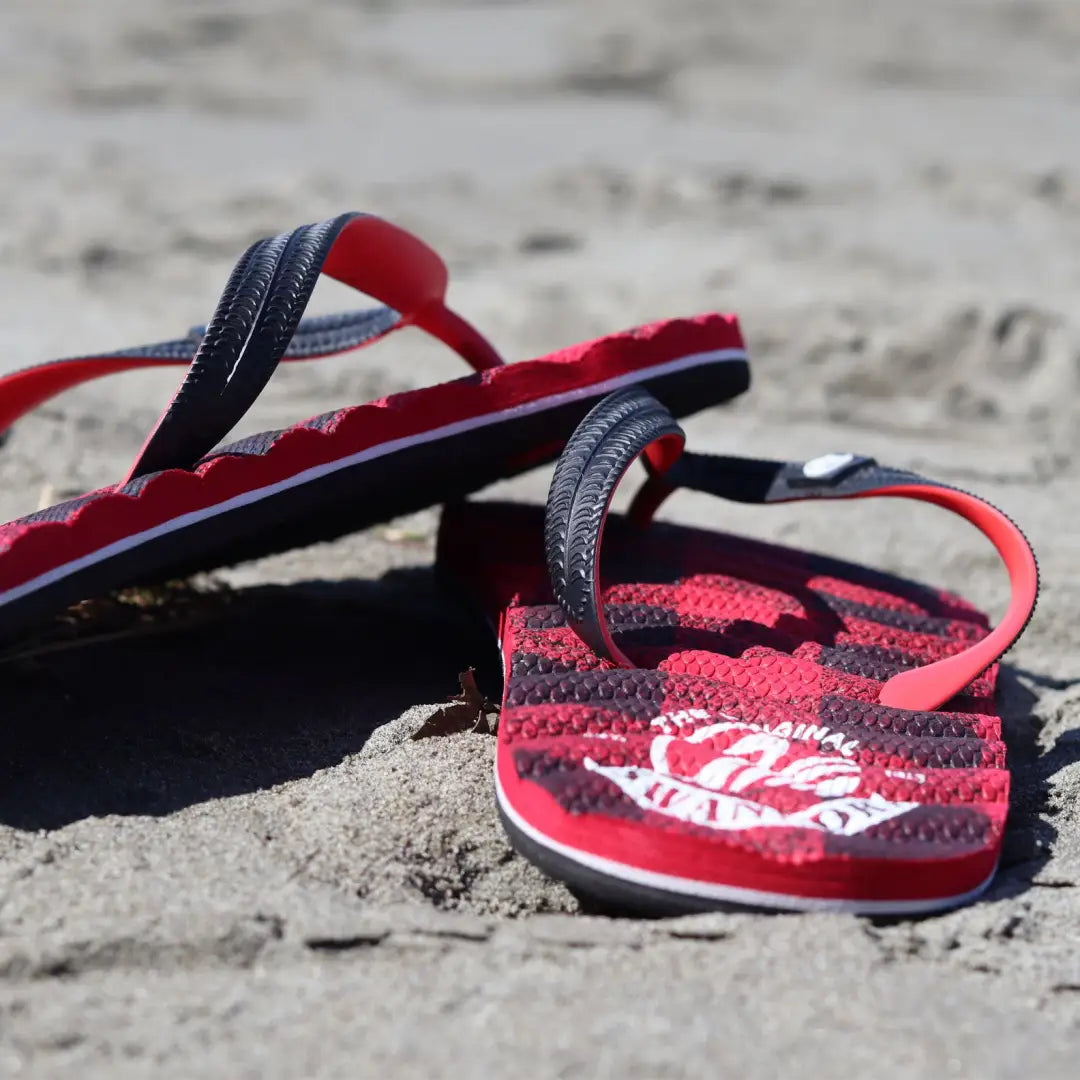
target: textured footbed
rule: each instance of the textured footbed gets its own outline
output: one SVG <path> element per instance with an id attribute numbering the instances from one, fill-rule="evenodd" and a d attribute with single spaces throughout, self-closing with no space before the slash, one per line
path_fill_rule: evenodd
<path id="1" fill-rule="evenodd" d="M 636 382 L 650 387 L 674 412 L 684 415 L 737 396 L 748 387 L 749 373 L 737 322 L 730 316 L 710 315 L 655 324 L 579 345 L 540 359 L 522 362 L 317 417 L 282 431 L 262 433 L 212 454 L 191 471 L 169 470 L 87 495 L 0 526 L 0 638 L 11 639 L 34 621 L 78 600 L 138 581 L 224 565 L 340 535 L 469 492 L 552 459 L 588 409 L 609 390 Z"/>
<path id="2" fill-rule="evenodd" d="M 989 632 L 986 618 L 957 596 L 837 560 L 718 533 L 657 524 L 640 532 L 613 515 L 605 529 L 602 598 L 617 643 L 636 666 L 625 670 L 600 661 L 568 627 L 551 594 L 544 567 L 542 508 L 476 502 L 446 509 L 439 537 L 440 570 L 471 594 L 499 628 L 506 681 L 498 740 L 496 788 L 501 812 L 514 843 L 535 862 L 581 889 L 643 911 L 693 910 L 732 902 L 767 907 L 843 909 L 882 913 L 930 910 L 969 900 L 991 880 L 998 858 L 1008 804 L 1009 778 L 994 696 L 996 665 L 939 713 L 897 710 L 876 703 L 881 684 L 896 672 L 960 651 Z M 497 546 L 477 545 L 477 536 L 499 537 Z"/>

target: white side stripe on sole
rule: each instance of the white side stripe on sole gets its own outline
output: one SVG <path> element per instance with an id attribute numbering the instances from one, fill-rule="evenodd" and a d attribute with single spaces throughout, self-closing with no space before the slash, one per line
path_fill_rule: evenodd
<path id="1" fill-rule="evenodd" d="M 500 808 L 513 825 L 536 845 L 609 879 L 631 885 L 636 885 L 678 896 L 778 910 L 842 912 L 856 914 L 904 915 L 934 912 L 960 906 L 977 898 L 987 889 L 996 873 L 996 866 L 987 879 L 971 890 L 958 895 L 920 900 L 879 900 L 839 899 L 767 892 L 673 876 L 640 869 L 582 851 L 548 837 L 525 821 L 510 804 L 500 782 L 496 762 L 495 777 L 496 797 Z"/>
<path id="2" fill-rule="evenodd" d="M 403 450 L 573 402 L 597 394 L 605 394 L 631 384 L 709 364 L 745 360 L 745 351 L 737 349 L 721 349 L 691 354 L 651 367 L 512 407 L 502 411 L 455 422 L 432 430 L 390 441 L 306 470 L 276 483 L 248 491 L 217 504 L 182 515 L 107 545 L 89 554 L 56 567 L 0 594 L 0 606 L 10 603 L 100 562 L 150 541 L 219 515 L 264 500 L 291 488 L 299 487 L 355 465 Z"/>

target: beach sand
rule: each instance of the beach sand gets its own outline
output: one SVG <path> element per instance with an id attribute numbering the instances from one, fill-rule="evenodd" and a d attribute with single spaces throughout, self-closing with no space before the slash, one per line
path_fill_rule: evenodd
<path id="1" fill-rule="evenodd" d="M 417 230 L 449 258 L 453 303 L 516 359 L 656 318 L 719 309 L 739 312 L 751 351 L 755 384 L 745 399 L 687 423 L 695 449 L 789 458 L 850 449 L 978 491 L 1016 518 L 1033 542 L 1044 576 L 1039 612 L 1001 671 L 1015 797 L 1001 871 L 983 901 L 920 921 L 727 913 L 659 921 L 602 919 L 510 851 L 494 811 L 492 738 L 475 733 L 414 743 L 408 736 L 455 691 L 458 671 L 495 663 L 494 644 L 438 591 L 431 570 L 437 511 L 216 575 L 235 590 L 228 618 L 187 633 L 82 648 L 4 670 L 0 806 L 0 1075 L 112 1077 L 896 1077 L 1075 1077 L 1080 1053 L 1080 398 L 1080 7 L 1072 3 L 638 0 L 555 3 L 229 2 L 26 0 L 0 8 L 0 339 L 3 367 L 176 336 L 206 320 L 235 258 L 250 240 L 348 209 L 371 210 Z M 1009 588 L 997 556 L 978 533 L 926 506 L 736 508 L 682 494 L 665 514 L 845 556 L 955 589 L 1000 615 Z M 0 453 L 0 509 L 5 519 L 120 478 L 179 378 L 178 370 L 111 378 L 52 401 L 18 425 Z M 367 351 L 279 373 L 242 428 L 250 432 L 460 373 L 458 360 L 411 331 Z M 542 501 L 551 472 L 544 468 L 484 494 Z M 343 287 L 319 288 L 313 311 L 353 305 Z"/>

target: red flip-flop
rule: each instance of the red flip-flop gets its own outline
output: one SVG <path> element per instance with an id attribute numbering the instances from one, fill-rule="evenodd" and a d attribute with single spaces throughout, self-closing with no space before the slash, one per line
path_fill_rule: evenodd
<path id="1" fill-rule="evenodd" d="M 1037 563 L 1023 535 L 1003 513 L 970 494 L 849 454 L 831 454 L 803 464 L 683 454 L 683 434 L 669 412 L 645 391 L 633 388 L 604 399 L 582 423 L 559 459 L 545 510 L 510 504 L 463 504 L 445 509 L 438 544 L 441 569 L 466 588 L 498 624 L 506 678 L 495 768 L 498 806 L 513 844 L 538 865 L 582 891 L 632 909 L 655 913 L 741 905 L 901 914 L 934 910 L 966 902 L 987 887 L 998 861 L 1008 804 L 1009 778 L 994 694 L 998 658 L 1022 632 L 1034 608 L 1038 586 Z M 649 523 L 663 498 L 681 486 L 748 503 L 886 496 L 922 500 L 959 513 L 987 535 L 1007 565 L 1014 593 L 1007 613 L 996 628 L 960 597 L 829 558 L 721 533 Z M 644 452 L 651 474 L 626 517 L 607 516 L 612 493 L 631 462 Z M 602 537 L 606 578 L 598 576 Z"/>
<path id="2" fill-rule="evenodd" d="M 375 216 L 351 213 L 255 243 L 238 261 L 210 323 L 182 339 L 146 347 L 49 363 L 0 377 L 0 431 L 51 396 L 92 378 L 141 367 L 190 363 L 184 382 L 152 431 L 127 476 L 119 483 L 0 526 L 0 637 L 11 637 L 31 621 L 87 597 L 139 580 L 217 566 L 332 537 L 472 491 L 556 457 L 573 428 L 596 401 L 616 388 L 639 383 L 654 389 L 677 414 L 689 413 L 740 394 L 750 380 L 743 342 L 734 317 L 713 314 L 661 322 L 568 348 L 539 359 L 507 365 L 484 337 L 445 305 L 447 270 L 439 256 L 418 238 Z M 215 449 L 255 400 L 281 360 L 309 360 L 357 348 L 405 326 L 418 326 L 456 350 L 476 372 L 455 381 L 346 408 Z M 385 307 L 328 317 L 300 318 L 321 272 L 376 298 Z"/>

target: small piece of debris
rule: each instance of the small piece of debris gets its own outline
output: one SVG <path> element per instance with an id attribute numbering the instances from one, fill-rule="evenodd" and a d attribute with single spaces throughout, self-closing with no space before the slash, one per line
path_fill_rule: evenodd
<path id="1" fill-rule="evenodd" d="M 102 597 L 77 603 L 56 616 L 35 634 L 22 639 L 9 651 L 0 652 L 0 663 L 30 659 L 47 654 L 125 638 L 143 637 L 166 632 L 189 629 L 196 625 L 223 617 L 231 608 L 235 595 L 231 590 L 216 583 L 197 587 L 189 580 L 174 580 L 151 586 L 133 587 L 119 590 Z"/>
<path id="2" fill-rule="evenodd" d="M 395 526 L 388 526 L 381 530 L 381 538 L 390 543 L 401 544 L 423 544 L 429 539 L 429 535 L 421 530 L 400 528 Z"/>
<path id="3" fill-rule="evenodd" d="M 582 247 L 582 241 L 580 237 L 570 233 L 551 230 L 543 230 L 526 234 L 520 241 L 518 245 L 519 251 L 528 254 L 550 254 L 574 251 Z"/>
<path id="4" fill-rule="evenodd" d="M 411 737 L 414 740 L 458 734 L 466 731 L 491 735 L 495 734 L 497 729 L 499 707 L 485 697 L 476 685 L 474 669 L 470 668 L 459 675 L 461 692 L 446 705 L 431 715 Z"/>

